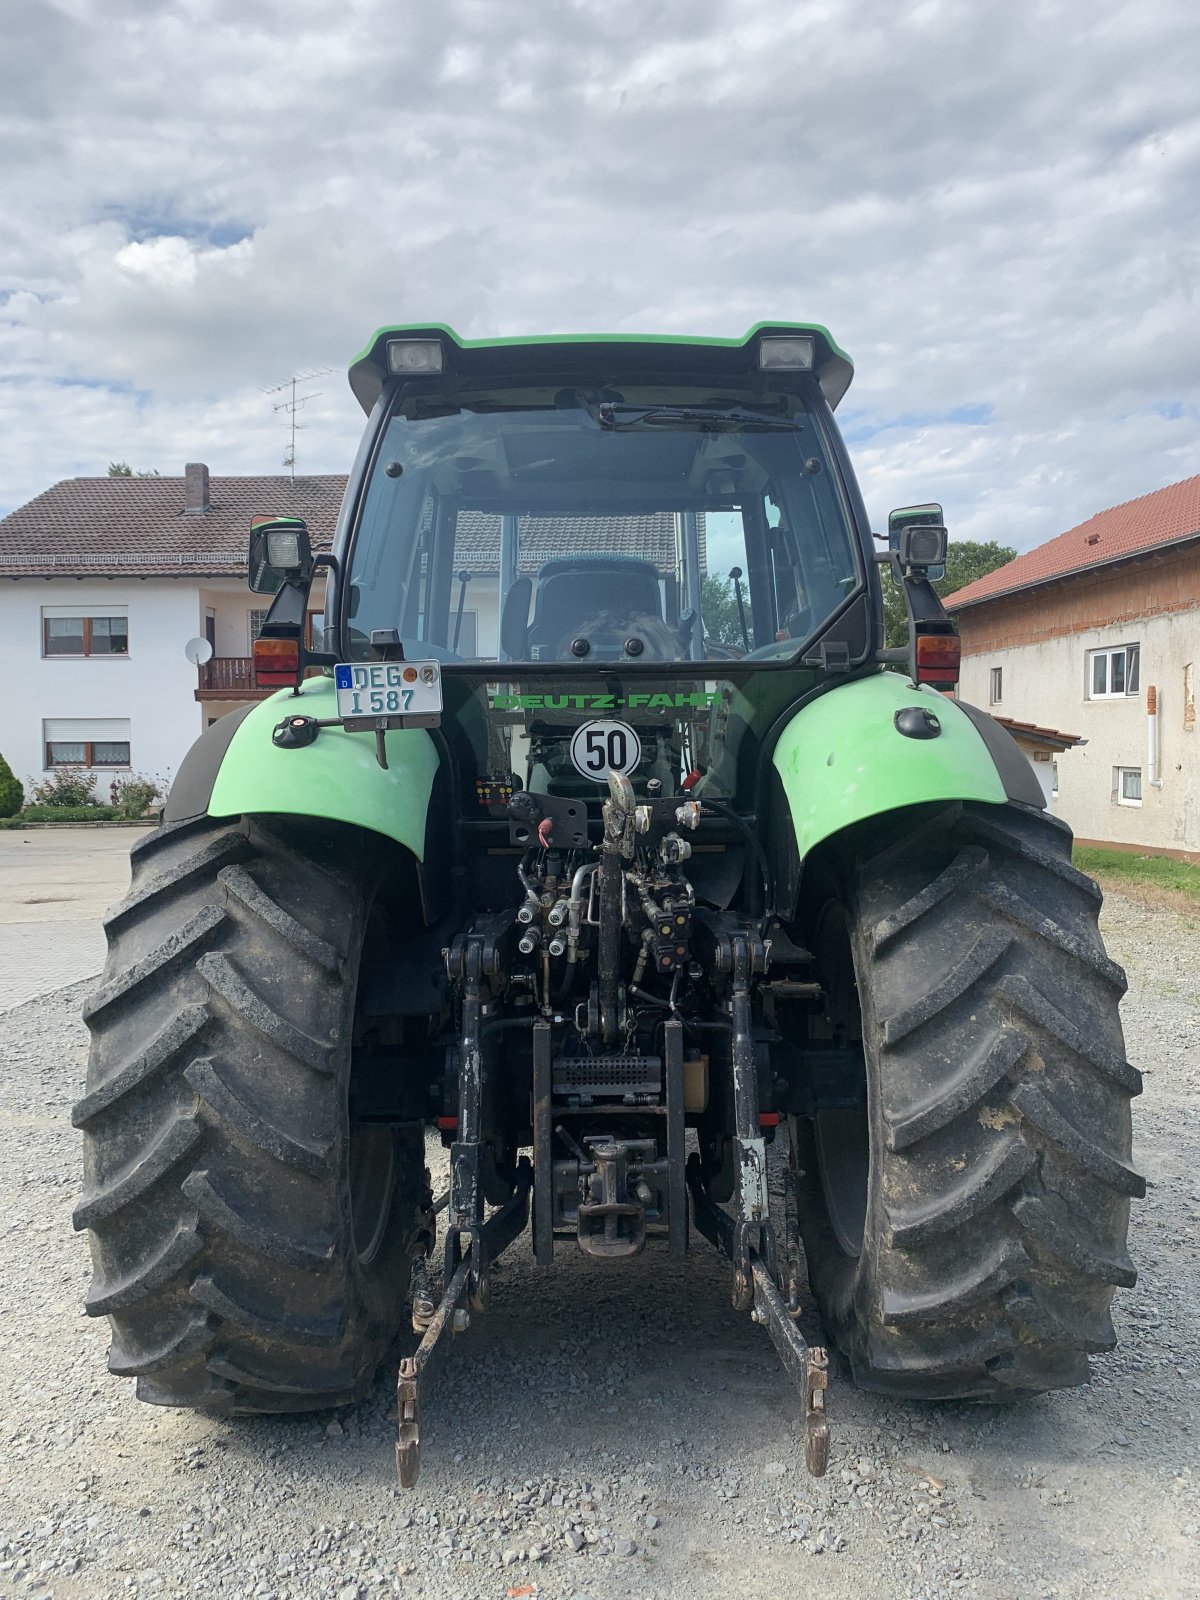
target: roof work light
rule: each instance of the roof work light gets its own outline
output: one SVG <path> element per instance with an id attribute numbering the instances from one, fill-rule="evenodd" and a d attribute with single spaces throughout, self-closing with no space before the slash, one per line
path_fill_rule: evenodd
<path id="1" fill-rule="evenodd" d="M 767 335 L 759 340 L 759 370 L 794 371 L 809 371 L 813 369 L 815 347 L 812 335 L 788 336 Z"/>
<path id="2" fill-rule="evenodd" d="M 410 340 L 388 340 L 387 345 L 388 370 L 392 375 L 411 376 L 440 374 L 444 368 L 444 353 L 441 341 L 436 339 L 414 339 Z"/>

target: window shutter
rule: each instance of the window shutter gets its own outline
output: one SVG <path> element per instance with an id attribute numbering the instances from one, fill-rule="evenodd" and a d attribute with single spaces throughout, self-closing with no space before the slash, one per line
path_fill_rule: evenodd
<path id="1" fill-rule="evenodd" d="M 111 742 L 128 743 L 130 738 L 130 720 L 113 718 L 103 719 L 61 719 L 47 719 L 44 723 L 44 742 Z"/>

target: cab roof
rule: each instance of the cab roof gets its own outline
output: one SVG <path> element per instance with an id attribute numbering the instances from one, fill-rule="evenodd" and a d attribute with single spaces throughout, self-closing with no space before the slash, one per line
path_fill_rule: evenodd
<path id="1" fill-rule="evenodd" d="M 390 339 L 441 339 L 447 348 L 446 373 L 453 379 L 480 382 L 502 377 L 547 377 L 562 382 L 595 382 L 599 376 L 611 381 L 737 378 L 759 371 L 755 348 L 762 335 L 811 335 L 815 342 L 813 371 L 831 408 L 836 407 L 850 386 L 854 366 L 820 324 L 757 323 L 740 339 L 675 335 L 579 334 L 464 340 L 445 324 L 392 325 L 378 329 L 349 368 L 350 387 L 366 413 L 370 413 L 389 379 L 386 345 Z"/>

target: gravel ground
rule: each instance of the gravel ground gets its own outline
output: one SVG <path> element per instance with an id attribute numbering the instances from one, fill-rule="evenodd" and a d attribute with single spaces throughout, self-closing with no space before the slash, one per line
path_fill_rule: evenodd
<path id="1" fill-rule="evenodd" d="M 138 1405 L 130 1386 L 105 1374 L 106 1326 L 80 1314 L 89 1271 L 85 1243 L 69 1229 L 78 1183 L 78 1143 L 67 1117 L 82 1084 L 87 1040 L 77 1012 L 88 983 L 61 990 L 8 1012 L 0 1052 L 0 1200 L 6 1233 L 0 1275 L 9 1354 L 0 1373 L 0 1594 L 27 1597 L 243 1596 L 257 1600 L 365 1600 L 379 1596 L 762 1597 L 790 1594 L 991 1600 L 1178 1597 L 1200 1594 L 1200 1466 L 1197 1462 L 1200 1279 L 1195 1248 L 1200 1207 L 1200 919 L 1111 896 L 1103 917 L 1110 950 L 1131 975 L 1124 1015 L 1130 1056 L 1148 1075 L 1136 1112 L 1136 1159 L 1152 1186 L 1135 1213 L 1132 1247 L 1142 1280 L 1117 1298 L 1118 1352 L 1095 1360 L 1093 1385 L 1010 1409 L 904 1404 L 857 1393 L 835 1376 L 829 1396 L 834 1439 L 830 1473 L 819 1484 L 806 1476 L 795 1400 L 763 1332 L 729 1310 L 725 1269 L 702 1242 L 686 1271 L 645 1258 L 607 1274 L 566 1252 L 553 1275 L 539 1275 L 522 1245 L 497 1269 L 494 1308 L 449 1352 L 426 1416 L 426 1465 L 418 1490 L 399 1492 L 393 1484 L 394 1374 L 381 1376 L 368 1403 L 330 1416 L 222 1423 Z"/>

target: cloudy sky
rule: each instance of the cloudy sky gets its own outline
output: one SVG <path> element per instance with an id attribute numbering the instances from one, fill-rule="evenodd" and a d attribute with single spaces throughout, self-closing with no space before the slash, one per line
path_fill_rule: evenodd
<path id="1" fill-rule="evenodd" d="M 892 504 L 941 498 L 953 534 L 1029 547 L 1105 507 L 1200 471 L 1200 95 L 1200 9 L 1187 0 L 689 0 L 4 0 L 0 67 L 0 512 L 65 476 L 100 474 L 114 457 L 175 474 L 196 458 L 218 473 L 278 471 L 288 437 L 264 387 L 325 366 L 297 439 L 300 471 L 345 470 L 361 424 L 344 369 L 377 324 L 445 320 L 466 336 L 564 331 L 668 331 L 737 335 L 762 318 L 823 321 L 855 361 L 857 377 L 840 412 L 876 527 Z"/>

